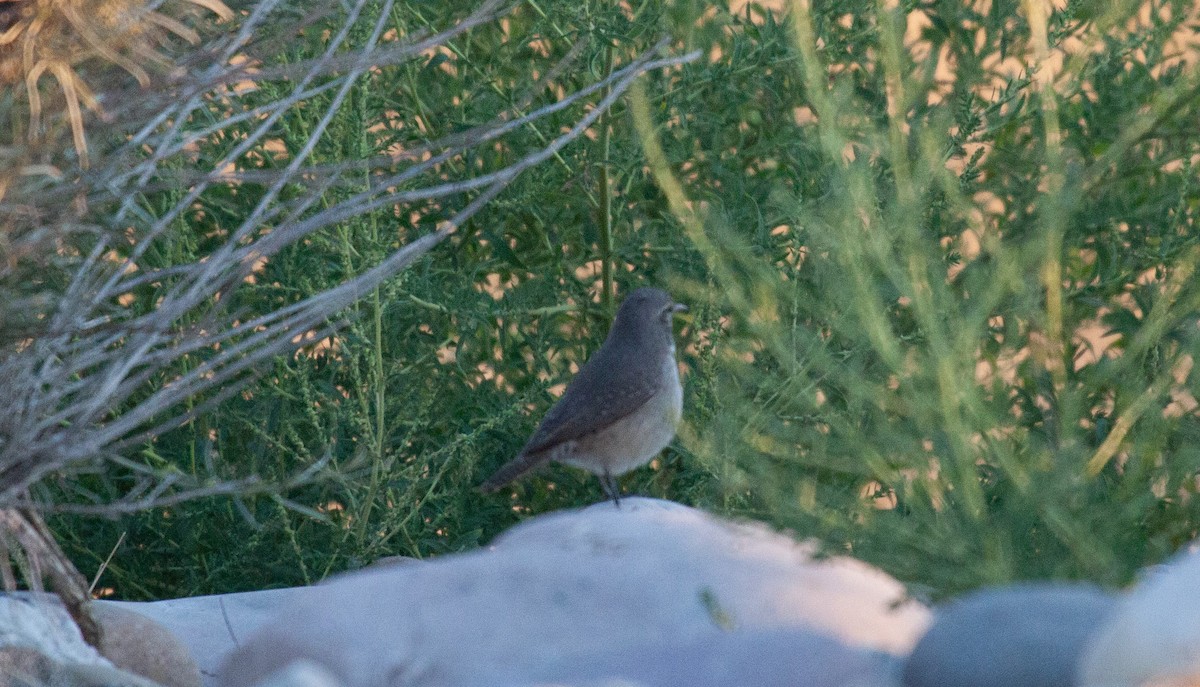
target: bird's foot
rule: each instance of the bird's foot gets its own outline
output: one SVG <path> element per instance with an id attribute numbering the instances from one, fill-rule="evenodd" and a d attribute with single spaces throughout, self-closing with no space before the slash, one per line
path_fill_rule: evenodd
<path id="1" fill-rule="evenodd" d="M 600 478 L 602 489 L 607 497 L 612 500 L 616 508 L 620 509 L 620 490 L 619 485 L 615 477 L 606 471 Z"/>

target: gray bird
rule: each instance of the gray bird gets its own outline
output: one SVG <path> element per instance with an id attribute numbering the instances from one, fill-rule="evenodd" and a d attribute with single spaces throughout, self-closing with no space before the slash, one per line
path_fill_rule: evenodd
<path id="1" fill-rule="evenodd" d="M 682 390 L 678 373 L 672 327 L 673 314 L 688 310 L 662 289 L 640 288 L 629 294 L 620 307 L 604 344 L 583 366 L 517 457 L 502 467 L 480 486 L 483 491 L 492 492 L 547 462 L 556 461 L 589 471 L 599 477 L 605 494 L 619 506 L 619 489 L 615 478 L 642 465 L 659 453 L 672 440 L 682 413 Z"/>

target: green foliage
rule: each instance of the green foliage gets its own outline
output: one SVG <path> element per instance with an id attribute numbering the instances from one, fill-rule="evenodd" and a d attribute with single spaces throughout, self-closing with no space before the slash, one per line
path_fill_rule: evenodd
<path id="1" fill-rule="evenodd" d="M 717 287 L 716 306 L 737 312 L 723 340 L 711 394 L 718 402 L 688 443 L 703 461 L 733 460 L 738 468 L 725 483 L 778 523 L 818 536 L 834 549 L 852 552 L 938 595 L 1012 579 L 1078 577 L 1117 584 L 1198 534 L 1196 389 L 1198 260 L 1195 114 L 1199 81 L 1166 43 L 1179 32 L 1188 37 L 1186 5 L 1177 4 L 1128 31 L 1136 7 L 1115 7 L 1098 16 L 1075 4 L 1048 18 L 1046 51 L 1066 53 L 1063 68 L 1045 89 L 1037 72 L 1037 19 L 997 2 L 986 17 L 956 3 L 926 3 L 903 10 L 927 18 L 917 49 L 903 41 L 904 16 L 869 3 L 838 3 L 793 16 L 796 63 L 780 71 L 762 66 L 758 102 L 774 110 L 759 131 L 771 131 L 768 172 L 742 168 L 752 183 L 770 177 L 758 194 L 709 185 L 718 165 L 701 170 L 687 192 L 714 208 L 702 215 L 714 246 L 712 275 L 695 288 Z M 672 160 L 691 157 L 667 132 L 662 135 Z M 995 66 L 1006 54 L 1025 66 L 1002 77 Z M 803 125 L 786 121 L 793 108 L 808 108 Z M 952 83 L 939 70 L 938 60 L 954 66 Z"/>
<path id="2" fill-rule="evenodd" d="M 86 575 L 95 570 L 123 532 L 127 534 L 100 583 L 127 598 L 154 598 L 309 583 L 389 554 L 425 557 L 479 546 L 524 515 L 599 500 L 596 480 L 559 465 L 505 495 L 486 498 L 474 488 L 487 474 L 516 453 L 554 398 L 547 389 L 564 382 L 604 337 L 613 309 L 602 300 L 597 245 L 602 232 L 601 211 L 641 167 L 637 141 L 627 135 L 606 159 L 602 140 L 582 139 L 518 181 L 436 253 L 353 306 L 342 334 L 277 364 L 248 389 L 146 446 L 133 458 L 198 476 L 240 477 L 251 474 L 280 483 L 303 471 L 316 471 L 318 479 L 280 495 L 209 500 L 158 509 L 110 523 L 59 515 L 53 524 Z M 312 162 L 331 165 L 394 154 L 507 117 L 520 116 L 594 83 L 653 45 L 666 30 L 649 8 L 634 19 L 607 4 L 543 7 L 529 2 L 496 23 L 476 28 L 419 62 L 374 71 L 339 110 Z M 298 301 L 378 264 L 383 256 L 431 231 L 458 209 L 456 198 L 382 208 L 297 244 L 262 264 L 250 283 L 232 293 L 230 307 L 248 318 Z M 251 212 L 266 186 L 249 183 L 207 191 L 144 264 L 149 270 L 195 259 L 225 240 L 227 231 Z M 486 174 L 539 149 L 581 117 L 580 106 L 544 118 L 408 183 L 419 187 Z M 662 236 L 639 232 L 619 208 L 613 256 L 620 290 L 661 281 L 668 261 L 647 248 L 686 248 L 682 236 L 665 226 Z M 247 153 L 240 164 L 270 170 L 304 145 L 333 92 L 327 91 L 281 118 L 272 141 Z M 400 35 L 448 27 L 476 3 L 396 4 L 390 22 Z M 626 480 L 632 490 L 661 496 L 678 494 L 679 455 L 668 451 L 659 470 Z M 344 17 L 332 16 L 287 43 L 286 63 L 313 58 Z M 243 138 L 235 126 L 201 142 L 188 164 L 206 170 L 225 157 Z M 313 204 L 325 207 L 380 182 L 365 174 L 360 188 L 339 184 Z M 151 216 L 175 204 L 183 192 L 171 188 L 141 202 Z M 122 483 L 119 474 L 108 474 L 87 487 L 110 499 Z M 285 94 L 267 82 L 245 97 L 272 104 Z M 142 308 L 155 308 L 155 291 L 138 293 Z M 613 179 L 607 190 L 598 182 L 605 165 Z"/>
<path id="3" fill-rule="evenodd" d="M 1039 23 L 1014 2 L 992 2 L 986 15 L 957 2 L 904 3 L 896 10 L 858 0 L 818 3 L 809 14 L 777 16 L 753 4 L 737 16 L 688 1 L 629 10 L 612 3 L 523 3 L 499 26 L 477 28 L 422 64 L 378 70 L 339 113 L 316 161 L 354 160 L 401 149 L 558 99 L 555 88 L 527 89 L 579 44 L 578 55 L 553 81 L 569 93 L 670 32 L 711 59 L 644 78 L 654 132 L 637 132 L 624 105 L 600 129 L 517 181 L 448 245 L 356 305 L 337 341 L 279 362 L 258 383 L 186 427 L 143 447 L 141 459 L 166 461 L 183 470 L 281 479 L 327 460 L 333 476 L 275 497 L 206 500 L 105 523 L 62 516 L 53 523 L 85 573 L 95 569 L 122 531 L 128 534 L 101 583 L 127 598 L 163 597 L 304 583 L 393 554 L 423 557 L 476 547 L 526 515 L 600 500 L 593 478 L 556 465 L 492 498 L 473 487 L 519 448 L 561 385 L 603 338 L 611 313 L 600 266 L 611 216 L 611 263 L 620 294 L 643 283 L 666 285 L 694 309 L 680 335 L 687 393 L 682 437 L 652 466 L 626 477 L 625 489 L 770 521 L 863 558 L 936 595 L 1019 578 L 1083 577 L 1114 585 L 1197 534 L 1198 424 L 1194 411 L 1197 304 L 1197 74 L 1182 67 L 1170 38 L 1184 28 L 1185 4 L 1173 3 L 1130 30 L 1137 6 L 1073 3 Z M 267 262 L 235 305 L 250 314 L 277 308 L 373 265 L 384 253 L 430 230 L 454 208 L 431 203 L 354 219 Z M 256 189 L 205 199 L 176 231 L 176 249 L 194 257 L 229 218 L 249 212 Z M 480 174 L 541 145 L 577 113 L 520 130 L 514 144 L 482 150 L 468 163 Z M 397 28 L 443 27 L 460 12 L 454 3 L 413 3 L 393 9 Z M 648 171 L 652 136 L 692 204 L 672 207 L 665 176 Z M 1047 90 L 1035 70 L 1039 29 L 1065 58 Z M 278 142 L 288 151 L 312 125 L 301 108 L 279 125 Z M 320 25 L 289 46 L 298 60 L 321 51 Z M 237 136 L 202 145 L 200 162 L 219 159 Z M 919 50 L 903 30 L 919 25 Z"/>

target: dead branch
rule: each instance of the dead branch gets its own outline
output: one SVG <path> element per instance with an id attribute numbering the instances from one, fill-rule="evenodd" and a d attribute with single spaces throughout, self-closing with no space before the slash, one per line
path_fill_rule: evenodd
<path id="1" fill-rule="evenodd" d="M 380 47 L 390 1 L 371 23 L 369 39 L 350 50 L 343 50 L 365 7 L 365 0 L 352 3 L 321 57 L 289 65 L 269 64 L 266 55 L 243 61 L 255 34 L 270 22 L 278 0 L 261 0 L 230 35 L 207 46 L 208 66 L 191 63 L 192 76 L 166 90 L 168 97 L 104 106 L 119 121 L 139 121 L 125 141 L 105 155 L 94 155 L 90 169 L 71 181 L 36 175 L 9 182 L 8 196 L 0 205 L 0 218 L 11 226 L 0 249 L 0 281 L 30 268 L 24 256 L 44 258 L 47 245 L 87 245 L 75 258 L 66 255 L 68 280 L 51 302 L 28 296 L 39 310 L 29 335 L 0 340 L 0 377 L 19 393 L 0 395 L 0 507 L 111 514 L 175 504 L 189 498 L 287 488 L 298 483 L 267 484 L 253 477 L 193 476 L 164 472 L 124 457 L 125 452 L 191 420 L 243 388 L 271 359 L 338 331 L 342 311 L 441 243 L 528 169 L 548 159 L 584 133 L 642 73 L 695 60 L 698 54 L 660 58 L 666 39 L 605 77 L 554 102 L 525 113 L 532 95 L 490 123 L 391 155 L 330 165 L 312 165 L 310 157 L 340 107 L 366 70 L 420 58 L 426 51 L 510 11 L 512 5 L 490 0 L 450 29 L 432 34 L 413 34 Z M 378 209 L 434 200 L 462 206 L 433 232 L 412 241 L 367 270 L 341 284 L 272 312 L 248 317 L 225 306 L 257 264 L 318 231 Z M 193 263 L 149 271 L 142 259 L 211 188 L 254 182 L 264 187 L 254 206 L 214 251 Z M 444 167 L 472 149 L 496 141 L 536 121 L 587 104 L 571 128 L 503 168 L 462 179 L 446 178 Z M 281 116 L 320 95 L 328 99 L 315 127 L 279 170 L 245 170 L 239 165 L 247 153 L 262 145 Z M 136 477 L 124 495 L 111 502 L 51 503 L 37 496 L 42 481 L 117 465 Z M 167 170 L 167 164 L 199 142 L 236 125 L 242 135 L 222 158 L 202 170 Z M 242 107 L 232 84 L 287 82 L 287 93 L 268 104 Z M 170 183 L 187 190 L 170 206 L 150 216 L 139 204 L 140 197 Z M 138 313 L 119 305 L 120 295 L 148 286 L 158 289 L 156 309 Z M 343 184 L 352 171 L 360 190 L 314 211 L 315 203 Z M 582 48 L 580 42 L 537 84 L 542 88 L 565 72 Z M 188 355 L 199 355 L 199 363 L 163 384 L 160 379 Z M 110 217 L 90 218 L 77 210 L 80 198 L 90 207 L 113 207 Z M 215 123 L 198 116 L 219 101 L 225 112 Z M 306 192 L 285 200 L 283 190 L 298 187 Z M 361 189 L 363 171 L 371 171 L 367 188 Z"/>

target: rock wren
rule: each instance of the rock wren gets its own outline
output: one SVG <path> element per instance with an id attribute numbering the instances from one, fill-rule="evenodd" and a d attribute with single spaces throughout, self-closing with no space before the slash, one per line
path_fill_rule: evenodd
<path id="1" fill-rule="evenodd" d="M 688 310 L 659 288 L 639 288 L 628 295 L 620 307 L 604 344 L 583 366 L 552 408 L 517 457 L 496 471 L 480 488 L 486 492 L 494 491 L 548 461 L 556 461 L 586 470 L 598 476 L 605 494 L 619 506 L 619 488 L 615 477 L 643 465 L 656 455 L 672 440 L 682 412 L 682 389 L 679 378 L 672 327 L 673 314 Z"/>

